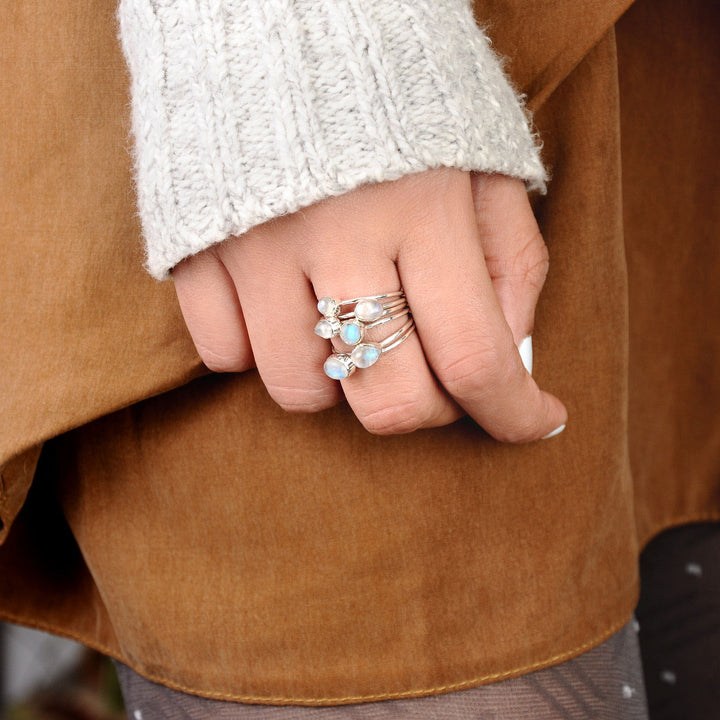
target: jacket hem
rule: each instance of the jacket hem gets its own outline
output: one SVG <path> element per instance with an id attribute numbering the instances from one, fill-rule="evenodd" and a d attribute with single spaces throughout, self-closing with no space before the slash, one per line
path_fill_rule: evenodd
<path id="1" fill-rule="evenodd" d="M 252 704 L 279 705 L 328 706 L 438 695 L 484 685 L 537 671 L 573 658 L 599 645 L 617 632 L 631 620 L 637 601 L 637 596 L 631 611 L 623 615 L 620 621 L 614 623 L 590 640 L 574 647 L 532 663 L 495 673 L 481 675 L 461 681 L 446 683 L 430 687 L 362 695 L 304 697 L 246 695 L 214 691 L 183 685 L 161 675 L 148 673 L 108 647 L 90 639 L 48 623 L 40 622 L 0 610 L 0 620 L 21 625 L 73 640 L 123 663 L 148 680 L 178 691 L 214 700 Z M 656 524 L 638 546 L 643 549 L 653 538 L 664 530 L 682 525 L 700 522 L 720 522 L 720 511 L 710 513 L 670 517 Z"/>

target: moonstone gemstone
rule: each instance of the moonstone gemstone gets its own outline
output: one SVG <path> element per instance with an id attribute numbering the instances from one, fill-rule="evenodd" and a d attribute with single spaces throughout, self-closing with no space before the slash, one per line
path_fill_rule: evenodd
<path id="1" fill-rule="evenodd" d="M 339 330 L 339 321 L 335 318 L 323 318 L 315 325 L 314 332 L 322 338 L 329 339 L 335 336 Z"/>
<path id="2" fill-rule="evenodd" d="M 383 312 L 383 306 L 379 301 L 367 299 L 366 300 L 362 300 L 356 304 L 354 312 L 355 313 L 355 317 L 363 322 L 372 322 L 380 318 Z"/>
<path id="3" fill-rule="evenodd" d="M 354 369 L 354 364 L 348 355 L 332 355 L 324 362 L 324 371 L 327 376 L 333 379 L 340 380 L 347 378 L 351 374 Z"/>
<path id="4" fill-rule="evenodd" d="M 362 326 L 356 321 L 347 321 L 342 324 L 339 335 L 343 342 L 350 345 L 356 345 L 362 340 L 364 332 Z"/>
<path id="5" fill-rule="evenodd" d="M 333 317 L 337 315 L 339 311 L 339 304 L 335 299 L 326 296 L 319 299 L 317 304 L 317 308 L 320 313 L 326 317 Z"/>
<path id="6" fill-rule="evenodd" d="M 376 363 L 381 354 L 380 346 L 376 344 L 367 344 L 357 345 L 353 350 L 350 357 L 355 365 L 360 368 L 366 368 Z"/>

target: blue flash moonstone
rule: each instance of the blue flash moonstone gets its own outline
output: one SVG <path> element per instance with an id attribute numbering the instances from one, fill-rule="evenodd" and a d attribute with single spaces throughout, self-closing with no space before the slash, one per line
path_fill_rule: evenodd
<path id="1" fill-rule="evenodd" d="M 360 368 L 367 368 L 374 364 L 380 357 L 381 351 L 380 347 L 375 344 L 363 344 L 355 347 L 351 354 L 351 358 L 356 366 Z"/>
<path id="2" fill-rule="evenodd" d="M 340 339 L 347 344 L 356 345 L 362 338 L 362 329 L 358 323 L 350 321 L 343 324 L 340 331 Z"/>
<path id="3" fill-rule="evenodd" d="M 345 361 L 337 356 L 333 355 L 328 357 L 324 364 L 324 371 L 326 375 L 332 379 L 341 380 L 346 378 L 349 376 L 352 366 L 347 355 Z"/>

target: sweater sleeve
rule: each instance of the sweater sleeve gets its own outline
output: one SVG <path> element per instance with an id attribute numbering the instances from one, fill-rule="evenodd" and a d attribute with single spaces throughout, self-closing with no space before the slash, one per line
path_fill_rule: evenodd
<path id="1" fill-rule="evenodd" d="M 163 279 L 178 261 L 263 222 L 366 183 L 384 181 L 438 166 L 507 174 L 524 179 L 530 188 L 544 190 L 545 172 L 521 102 L 510 85 L 488 41 L 474 21 L 469 0 L 119 0 L 120 41 L 130 70 L 137 196 L 147 254 L 146 267 L 155 278 Z"/>

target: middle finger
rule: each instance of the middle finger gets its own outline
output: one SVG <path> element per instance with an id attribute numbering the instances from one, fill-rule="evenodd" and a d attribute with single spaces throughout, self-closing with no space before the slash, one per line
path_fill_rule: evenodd
<path id="1" fill-rule="evenodd" d="M 460 407 L 441 389 L 427 364 L 417 334 L 413 332 L 399 345 L 381 356 L 375 364 L 368 368 L 358 369 L 349 377 L 340 382 L 349 404 L 364 427 L 373 434 L 396 434 L 448 424 L 464 414 Z M 384 253 L 379 244 L 369 243 L 358 258 L 353 259 L 353 250 L 344 252 L 341 259 L 331 262 L 329 258 L 313 267 L 311 279 L 318 298 L 326 296 L 341 300 L 388 293 L 400 289 L 400 281 L 394 261 Z M 404 316 L 368 330 L 368 340 L 379 342 L 401 328 L 408 318 Z M 352 348 L 335 338 L 334 343 L 337 350 L 348 351 Z M 316 338 L 325 343 L 329 354 L 329 342 Z M 340 312 L 346 312 L 350 306 L 344 306 Z"/>

